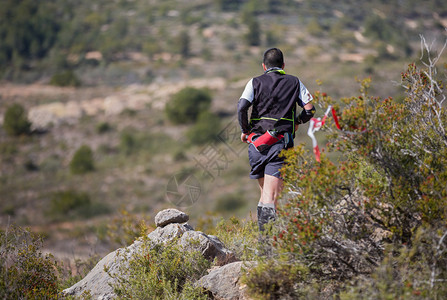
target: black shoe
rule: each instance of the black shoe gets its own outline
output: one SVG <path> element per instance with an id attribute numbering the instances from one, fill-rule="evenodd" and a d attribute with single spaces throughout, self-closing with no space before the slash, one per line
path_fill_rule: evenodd
<path id="1" fill-rule="evenodd" d="M 272 207 L 264 207 L 258 206 L 257 209 L 259 231 L 262 232 L 264 231 L 264 227 L 266 223 L 272 222 L 276 220 L 276 209 Z"/>

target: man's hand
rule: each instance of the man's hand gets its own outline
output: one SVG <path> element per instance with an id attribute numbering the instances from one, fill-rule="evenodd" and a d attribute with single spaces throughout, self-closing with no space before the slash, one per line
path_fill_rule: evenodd
<path id="1" fill-rule="evenodd" d="M 241 136 L 241 140 L 242 142 L 247 143 L 248 134 L 242 133 Z"/>

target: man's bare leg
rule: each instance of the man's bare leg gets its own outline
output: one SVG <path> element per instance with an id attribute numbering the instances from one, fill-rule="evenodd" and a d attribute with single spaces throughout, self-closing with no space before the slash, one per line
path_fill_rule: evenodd
<path id="1" fill-rule="evenodd" d="M 259 203 L 263 203 L 263 192 L 264 178 L 260 178 L 258 179 L 258 183 L 260 190 L 260 198 Z"/>
<path id="2" fill-rule="evenodd" d="M 283 180 L 274 176 L 269 175 L 265 175 L 263 179 L 263 184 L 261 190 L 262 193 L 260 202 L 264 204 L 264 205 L 269 204 L 273 204 L 276 209 L 277 201 L 277 200 L 283 188 Z"/>

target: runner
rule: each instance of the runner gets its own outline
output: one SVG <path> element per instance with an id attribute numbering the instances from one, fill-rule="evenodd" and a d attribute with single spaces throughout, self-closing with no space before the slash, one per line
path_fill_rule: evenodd
<path id="1" fill-rule="evenodd" d="M 280 170 L 284 162 L 284 158 L 278 156 L 283 149 L 293 147 L 293 139 L 298 125 L 308 122 L 313 116 L 316 108 L 309 102 L 314 98 L 297 77 L 285 74 L 283 53 L 278 48 L 271 48 L 264 52 L 262 66 L 264 70 L 264 74 L 251 79 L 247 84 L 238 102 L 238 118 L 242 133 L 241 138 L 242 142 L 249 143 L 248 154 L 251 167 L 250 178 L 257 179 L 261 192 L 257 210 L 259 230 L 263 232 L 265 224 L 276 219 L 276 205 L 283 186 Z M 298 115 L 296 114 L 297 104 L 304 110 Z M 248 120 L 248 109 L 252 106 L 251 118 Z"/>

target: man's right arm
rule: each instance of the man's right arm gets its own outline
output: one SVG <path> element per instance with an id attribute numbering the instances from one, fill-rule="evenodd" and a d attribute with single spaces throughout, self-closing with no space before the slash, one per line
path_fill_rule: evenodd
<path id="1" fill-rule="evenodd" d="M 250 131 L 249 123 L 248 118 L 248 110 L 249 108 L 252 104 L 254 97 L 254 93 L 252 81 L 251 79 L 247 84 L 239 100 L 237 109 L 238 115 L 238 119 L 240 127 L 242 132 L 241 136 L 241 140 L 246 143 L 246 135 L 248 135 Z"/>
<path id="2" fill-rule="evenodd" d="M 250 130 L 249 129 L 248 114 L 248 110 L 251 105 L 251 102 L 244 98 L 240 98 L 239 102 L 238 103 L 238 119 L 241 129 L 242 133 L 248 134 Z"/>

